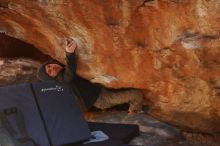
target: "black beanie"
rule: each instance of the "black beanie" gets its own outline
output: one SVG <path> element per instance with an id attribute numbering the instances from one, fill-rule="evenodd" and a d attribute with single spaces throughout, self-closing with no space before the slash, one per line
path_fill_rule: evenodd
<path id="1" fill-rule="evenodd" d="M 51 64 L 55 62 L 53 62 L 49 61 L 51 62 L 47 62 L 41 65 L 37 72 L 37 78 L 43 81 L 46 80 L 52 80 L 53 78 L 49 76 L 46 72 L 46 69 L 45 68 L 47 64 Z"/>

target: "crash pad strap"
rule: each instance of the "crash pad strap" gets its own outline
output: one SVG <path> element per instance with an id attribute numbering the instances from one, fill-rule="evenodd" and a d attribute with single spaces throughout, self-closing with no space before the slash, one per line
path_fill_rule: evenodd
<path id="1" fill-rule="evenodd" d="M 15 138 L 18 142 L 23 143 L 28 142 L 26 141 L 30 141 L 36 146 L 37 146 L 37 145 L 33 139 L 29 137 L 27 131 L 25 127 L 24 117 L 21 111 L 15 107 L 10 107 L 12 108 L 8 108 L 0 110 L 0 120 L 2 125 L 1 126 L 5 128 L 13 138 Z M 16 117 L 16 125 L 18 129 L 21 136 L 21 138 L 17 139 L 15 137 L 17 133 L 11 125 L 8 119 L 8 116 L 12 116 L 10 115 L 15 115 Z"/>

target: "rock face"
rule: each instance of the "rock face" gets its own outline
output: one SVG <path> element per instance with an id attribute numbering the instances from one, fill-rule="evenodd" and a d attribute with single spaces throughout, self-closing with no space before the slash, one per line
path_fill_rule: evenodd
<path id="1" fill-rule="evenodd" d="M 64 63 L 65 54 L 62 48 L 62 40 L 67 37 L 72 37 L 78 42 L 77 56 L 78 62 L 77 71 L 79 75 L 93 82 L 97 82 L 109 87 L 117 88 L 124 87 L 131 87 L 143 89 L 145 93 L 147 103 L 150 108 L 150 114 L 159 119 L 182 128 L 188 130 L 213 134 L 220 132 L 220 51 L 220 39 L 219 35 L 220 29 L 220 21 L 219 16 L 220 8 L 220 4 L 219 0 L 109 0 L 107 1 L 99 0 L 11 0 L 0 0 L 0 31 L 10 36 L 20 39 L 33 45 L 46 54 Z"/>
<path id="2" fill-rule="evenodd" d="M 40 65 L 40 62 L 35 61 L 31 59 L 25 58 L 13 59 L 9 59 L 1 58 L 0 56 L 0 86 L 8 86 L 8 85 L 21 83 L 28 82 L 34 82 L 38 81 L 35 74 L 37 70 Z"/>

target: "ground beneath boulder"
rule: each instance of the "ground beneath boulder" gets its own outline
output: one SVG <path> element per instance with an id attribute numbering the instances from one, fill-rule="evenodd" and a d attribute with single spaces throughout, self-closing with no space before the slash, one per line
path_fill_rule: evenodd
<path id="1" fill-rule="evenodd" d="M 146 146 L 185 146 L 212 146 L 212 144 L 207 144 L 201 143 L 202 140 L 195 141 L 191 141 L 185 138 L 180 130 L 176 128 L 161 122 L 146 114 L 137 114 L 133 116 L 128 116 L 126 111 L 114 109 L 106 112 L 97 111 L 92 113 L 92 115 L 88 119 L 89 121 L 104 122 L 117 123 L 121 123 L 138 124 L 141 132 L 139 137 L 134 138 L 131 142 L 131 144 Z M 37 82 L 36 73 L 37 69 L 41 63 L 28 58 L 0 58 L 0 86 L 3 86 L 27 82 Z"/>
<path id="2" fill-rule="evenodd" d="M 182 134 L 181 130 L 178 129 L 166 124 L 161 122 L 146 114 L 137 114 L 133 116 L 129 116 L 126 111 L 121 111 L 111 110 L 113 111 L 103 112 L 94 112 L 92 117 L 88 118 L 89 121 L 117 123 L 135 124 L 139 125 L 141 131 L 140 136 L 139 136 L 135 138 L 131 141 L 131 144 L 137 145 L 148 146 L 212 146 L 209 144 L 203 144 L 198 141 L 198 142 L 194 141 L 190 141 L 185 138 Z"/>

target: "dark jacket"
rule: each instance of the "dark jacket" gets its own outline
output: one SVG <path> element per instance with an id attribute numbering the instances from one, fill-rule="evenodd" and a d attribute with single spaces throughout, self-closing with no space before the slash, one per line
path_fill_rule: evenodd
<path id="1" fill-rule="evenodd" d="M 52 78 L 57 81 L 72 91 L 77 96 L 81 98 L 84 103 L 86 108 L 89 109 L 90 109 L 95 102 L 99 95 L 101 90 L 101 85 L 92 83 L 76 75 L 76 61 L 74 53 L 66 53 L 66 65 L 58 74 L 56 78 Z"/>

